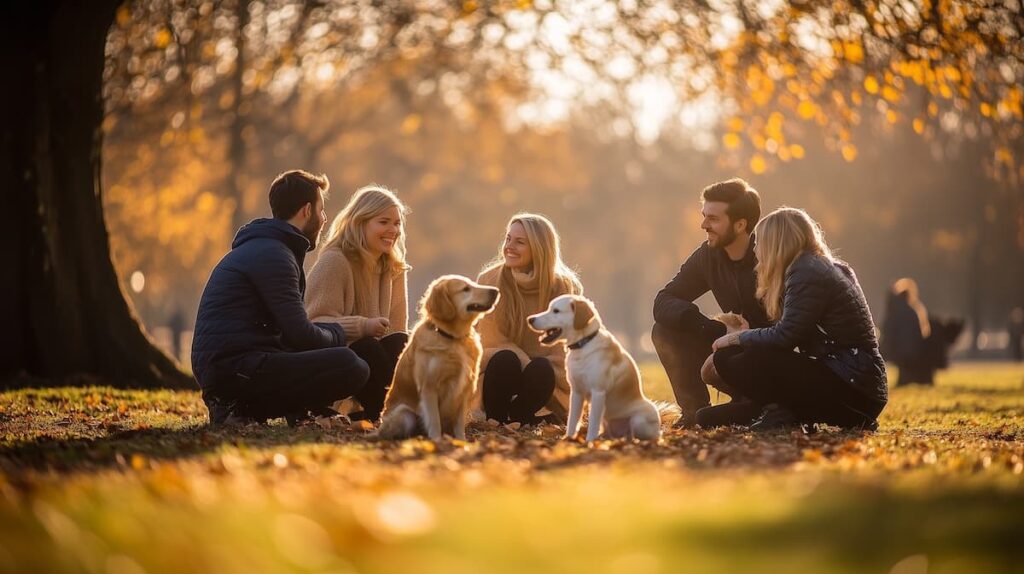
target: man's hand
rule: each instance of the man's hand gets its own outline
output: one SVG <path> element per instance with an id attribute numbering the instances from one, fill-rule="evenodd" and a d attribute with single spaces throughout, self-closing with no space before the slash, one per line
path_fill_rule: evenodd
<path id="1" fill-rule="evenodd" d="M 364 325 L 365 335 L 380 338 L 385 335 L 390 324 L 389 319 L 382 317 L 378 317 L 376 318 L 371 318 L 367 319 Z"/>

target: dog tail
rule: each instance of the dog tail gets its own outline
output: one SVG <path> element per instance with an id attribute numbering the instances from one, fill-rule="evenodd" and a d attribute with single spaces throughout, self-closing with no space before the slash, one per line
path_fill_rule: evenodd
<path id="1" fill-rule="evenodd" d="M 406 405 L 399 405 L 398 407 L 384 415 L 380 426 L 376 434 L 377 437 L 387 440 L 393 440 L 409 438 L 415 434 L 418 424 L 418 418 L 414 411 Z"/>
<path id="2" fill-rule="evenodd" d="M 678 405 L 664 401 L 652 401 L 658 413 L 660 424 L 663 426 L 672 424 L 680 416 L 681 411 Z"/>

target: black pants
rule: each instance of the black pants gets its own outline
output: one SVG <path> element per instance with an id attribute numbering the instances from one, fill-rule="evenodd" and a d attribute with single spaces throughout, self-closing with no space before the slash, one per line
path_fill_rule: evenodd
<path id="1" fill-rule="evenodd" d="M 221 390 L 227 393 L 225 398 L 238 401 L 241 406 L 240 413 L 259 420 L 263 420 L 285 416 L 303 416 L 308 412 L 326 409 L 336 401 L 350 397 L 363 389 L 369 376 L 369 365 L 345 346 L 301 352 L 253 353 L 242 359 L 232 382 Z"/>
<path id="2" fill-rule="evenodd" d="M 516 354 L 508 349 L 496 353 L 488 362 L 484 371 L 482 395 L 483 406 L 487 417 L 503 423 L 511 421 L 526 424 L 534 424 L 540 419 L 534 414 L 548 403 L 555 387 L 555 373 L 551 362 L 544 358 L 534 358 L 523 368 Z"/>
<path id="3" fill-rule="evenodd" d="M 659 323 L 655 323 L 652 332 L 652 342 L 668 376 L 676 400 L 684 415 L 692 417 L 696 411 L 710 404 L 710 396 L 700 372 L 704 362 L 710 354 L 713 341 L 696 332 L 690 332 L 680 329 L 671 329 Z"/>
<path id="4" fill-rule="evenodd" d="M 801 422 L 827 424 L 850 428 L 859 427 L 876 419 L 885 404 L 859 393 L 851 384 L 844 381 L 825 364 L 809 356 L 784 349 L 760 348 L 745 348 L 732 346 L 718 351 L 714 355 L 715 369 L 726 384 L 762 406 L 774 403 L 791 410 Z"/>
<path id="5" fill-rule="evenodd" d="M 387 392 L 392 382 L 398 358 L 408 342 L 410 336 L 404 332 L 395 332 L 380 339 L 365 337 L 351 343 L 348 347 L 369 365 L 369 378 L 362 390 L 354 395 L 363 407 L 362 411 L 350 415 L 353 420 L 365 419 L 374 422 L 379 418 L 384 405 Z"/>

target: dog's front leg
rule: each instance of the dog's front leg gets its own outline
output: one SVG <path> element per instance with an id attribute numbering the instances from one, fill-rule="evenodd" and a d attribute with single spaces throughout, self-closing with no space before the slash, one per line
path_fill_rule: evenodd
<path id="1" fill-rule="evenodd" d="M 591 395 L 587 437 L 586 439 L 588 443 L 597 439 L 600 434 L 605 408 L 605 401 L 606 397 L 604 391 L 594 391 Z"/>
<path id="2" fill-rule="evenodd" d="M 457 411 L 454 422 L 453 437 L 456 439 L 465 441 L 466 439 L 465 429 L 467 420 L 467 408 L 464 403 Z"/>
<path id="3" fill-rule="evenodd" d="M 440 418 L 438 397 L 435 390 L 424 389 L 421 393 L 420 401 L 421 405 L 421 416 L 423 420 L 425 429 L 429 438 L 436 441 L 442 439 L 442 427 Z"/>
<path id="4" fill-rule="evenodd" d="M 580 421 L 582 414 L 584 399 L 583 393 L 571 388 L 570 391 L 570 406 L 566 429 L 565 439 L 574 439 L 579 430 Z"/>

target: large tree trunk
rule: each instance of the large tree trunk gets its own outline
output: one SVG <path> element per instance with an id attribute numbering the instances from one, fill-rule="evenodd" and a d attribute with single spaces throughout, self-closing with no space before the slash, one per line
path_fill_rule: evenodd
<path id="1" fill-rule="evenodd" d="M 119 0 L 5 2 L 0 19 L 4 24 L 2 54 L 6 78 L 3 139 L 0 145 L 0 180 L 5 195 L 10 198 L 0 216 L 0 245 L 10 270 L 0 302 L 3 330 L 12 340 L 0 346 L 0 375 L 5 381 L 20 373 L 46 377 L 92 376 L 117 386 L 193 386 L 191 379 L 150 342 L 126 300 L 112 264 L 100 193 L 100 154 L 103 105 L 101 95 L 105 40 Z"/>

